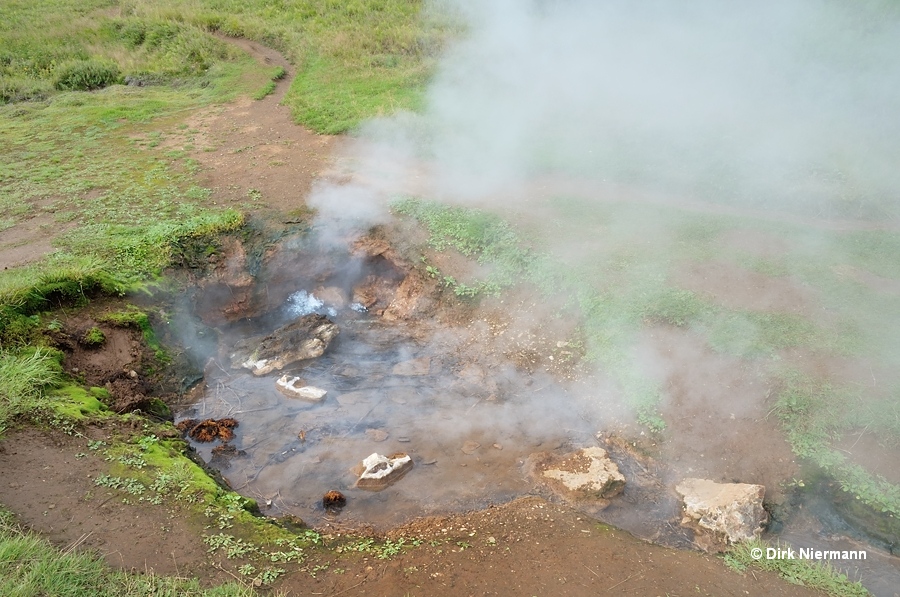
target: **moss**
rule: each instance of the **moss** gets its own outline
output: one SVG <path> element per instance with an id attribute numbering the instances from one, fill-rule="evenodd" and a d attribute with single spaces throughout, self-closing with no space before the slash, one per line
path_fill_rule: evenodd
<path id="1" fill-rule="evenodd" d="M 24 346 L 30 344 L 34 344 L 39 331 L 38 326 L 41 319 L 36 315 L 29 316 L 22 313 L 18 310 L 8 306 L 2 306 L 0 309 L 0 347 L 7 347 Z"/>
<path id="2" fill-rule="evenodd" d="M 834 496 L 833 503 L 847 521 L 855 527 L 863 530 L 872 537 L 890 544 L 895 544 L 900 536 L 900 519 L 893 514 L 882 512 L 855 496 L 843 491 L 837 491 Z"/>
<path id="3" fill-rule="evenodd" d="M 171 409 L 161 400 L 157 398 L 151 399 L 147 409 L 150 414 L 158 418 L 166 420 L 172 420 L 173 416 Z"/>
<path id="4" fill-rule="evenodd" d="M 106 337 L 102 330 L 95 326 L 88 330 L 82 338 L 81 341 L 85 346 L 94 347 L 100 346 L 106 341 Z"/>
<path id="5" fill-rule="evenodd" d="M 107 313 L 102 315 L 97 318 L 99 321 L 119 327 L 129 327 L 140 330 L 141 334 L 149 348 L 154 351 L 155 358 L 162 364 L 168 364 L 171 359 L 159 342 L 151 324 L 149 315 L 144 311 L 133 305 L 128 305 L 124 310 Z"/>
<path id="6" fill-rule="evenodd" d="M 102 415 L 108 411 L 107 406 L 97 398 L 109 396 L 108 392 L 101 388 L 94 388 L 86 389 L 80 386 L 72 384 L 68 384 L 50 391 L 49 397 L 51 408 L 58 414 L 66 418 L 76 420 L 82 420 L 90 416 L 97 416 Z"/>

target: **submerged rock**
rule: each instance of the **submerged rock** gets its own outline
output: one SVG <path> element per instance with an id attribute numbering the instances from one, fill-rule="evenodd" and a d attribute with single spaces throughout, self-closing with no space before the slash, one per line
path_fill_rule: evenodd
<path id="1" fill-rule="evenodd" d="M 397 363 L 392 369 L 392 374 L 400 376 L 420 376 L 429 375 L 431 368 L 431 361 L 430 357 L 421 357 Z"/>
<path id="2" fill-rule="evenodd" d="M 761 485 L 734 483 L 718 483 L 708 480 L 688 477 L 676 486 L 676 492 L 683 497 L 685 515 L 681 525 L 693 528 L 700 533 L 694 539 L 700 547 L 708 551 L 721 550 L 727 545 L 758 538 L 768 521 L 768 515 L 763 506 L 765 487 Z"/>
<path id="3" fill-rule="evenodd" d="M 245 367 L 256 375 L 263 375 L 295 362 L 321 356 L 339 332 L 337 325 L 323 315 L 309 314 L 275 330 L 269 335 L 242 340 L 237 343 L 231 356 L 231 363 L 233 368 Z"/>
<path id="4" fill-rule="evenodd" d="M 324 494 L 322 501 L 323 507 L 327 510 L 334 511 L 338 511 L 346 505 L 347 501 L 345 496 L 340 492 L 336 490 L 330 490 Z"/>
<path id="5" fill-rule="evenodd" d="M 595 507 L 602 509 L 609 505 L 609 500 L 624 491 L 626 481 L 615 463 L 607 455 L 606 451 L 599 447 L 590 447 L 562 456 L 546 452 L 530 455 L 528 461 L 528 467 L 533 478 L 567 500 L 573 502 L 589 502 Z"/>
<path id="6" fill-rule="evenodd" d="M 388 456 L 373 453 L 362 461 L 361 465 L 356 468 L 361 471 L 356 484 L 357 488 L 373 491 L 379 491 L 391 485 L 404 476 L 413 466 L 412 458 L 404 453 L 399 453 Z"/>
<path id="7" fill-rule="evenodd" d="M 198 442 L 211 442 L 219 439 L 225 442 L 230 441 L 234 436 L 233 430 L 239 425 L 238 421 L 232 418 L 224 418 L 219 420 L 211 419 L 207 419 L 200 421 L 193 419 L 185 419 L 176 424 L 176 428 Z"/>
<path id="8" fill-rule="evenodd" d="M 389 437 L 389 433 L 382 429 L 378 428 L 370 428 L 365 431 L 366 436 L 371 440 L 375 442 L 381 442 L 386 441 Z"/>
<path id="9" fill-rule="evenodd" d="M 285 396 L 292 398 L 298 398 L 310 401 L 317 402 L 321 401 L 327 394 L 326 390 L 312 386 L 305 385 L 305 381 L 298 377 L 294 377 L 286 374 L 276 381 L 276 389 Z"/>

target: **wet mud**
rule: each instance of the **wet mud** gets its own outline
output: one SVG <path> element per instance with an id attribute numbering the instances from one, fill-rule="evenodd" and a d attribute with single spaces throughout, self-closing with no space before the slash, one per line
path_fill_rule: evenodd
<path id="1" fill-rule="evenodd" d="M 230 441 L 192 442 L 202 458 L 216 466 L 234 489 L 257 500 L 264 515 L 293 515 L 314 526 L 387 530 L 419 517 L 480 509 L 532 494 L 561 501 L 528 478 L 525 462 L 540 451 L 559 455 L 598 444 L 608 451 L 628 480 L 624 492 L 606 504 L 579 504 L 580 511 L 652 541 L 671 546 L 692 547 L 692 532 L 680 526 L 681 504 L 672 487 L 684 476 L 701 476 L 722 482 L 761 482 L 767 486 L 767 502 L 775 513 L 769 537 L 814 546 L 867 545 L 874 558 L 849 572 L 862 574 L 873 588 L 900 582 L 900 569 L 885 542 L 870 542 L 838 513 L 832 502 L 800 492 L 783 482 L 800 472 L 775 420 L 767 420 L 766 371 L 714 354 L 676 328 L 654 327 L 642 340 L 635 358 L 651 354 L 666 366 L 654 372 L 667 390 L 663 411 L 672 424 L 664 437 L 642 436 L 639 430 L 610 414 L 607 402 L 614 400 L 601 376 L 576 381 L 517 360 L 507 337 L 501 345 L 485 341 L 484 328 L 510 330 L 508 322 L 468 320 L 434 311 L 431 294 L 427 314 L 394 319 L 384 316 L 396 309 L 395 300 L 413 270 L 397 257 L 334 249 L 309 257 L 273 251 L 278 257 L 262 268 L 258 279 L 267 280 L 269 302 L 256 298 L 256 311 L 211 328 L 203 323 L 215 302 L 196 289 L 184 297 L 185 322 L 178 327 L 204 339 L 205 379 L 189 400 L 176 408 L 176 419 L 233 419 L 239 422 Z M 286 366 L 263 377 L 229 363 L 230 349 L 246 338 L 267 333 L 310 312 L 324 315 L 341 330 L 322 356 Z M 372 454 L 409 453 L 414 467 L 398 481 L 375 493 L 356 485 L 362 460 Z M 295 398 L 280 392 L 275 381 L 283 374 L 327 393 L 318 401 Z M 713 390 L 703 385 L 714 378 L 742 396 L 744 410 L 718 409 Z M 357 301 L 370 288 L 380 289 L 368 306 Z M 534 360 L 550 363 L 540 348 L 529 348 Z M 326 497 L 340 493 L 343 505 Z M 286 280 L 284 269 L 297 274 Z M 673 351 L 673 345 L 694 349 Z"/>

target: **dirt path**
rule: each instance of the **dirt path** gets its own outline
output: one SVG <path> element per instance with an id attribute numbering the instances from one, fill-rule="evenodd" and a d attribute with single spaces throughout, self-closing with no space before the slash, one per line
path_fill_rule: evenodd
<path id="1" fill-rule="evenodd" d="M 161 147 L 179 149 L 190 148 L 190 156 L 200 164 L 199 183 L 213 190 L 213 200 L 220 205 L 252 206 L 276 210 L 288 215 L 304 207 L 304 200 L 314 182 L 330 164 L 333 150 L 340 138 L 314 134 L 292 122 L 289 108 L 280 104 L 294 77 L 294 68 L 277 52 L 249 40 L 224 38 L 247 52 L 265 66 L 282 66 L 287 74 L 278 81 L 274 92 L 259 101 L 244 97 L 230 104 L 201 110 L 184 121 L 187 127 L 173 133 Z"/>

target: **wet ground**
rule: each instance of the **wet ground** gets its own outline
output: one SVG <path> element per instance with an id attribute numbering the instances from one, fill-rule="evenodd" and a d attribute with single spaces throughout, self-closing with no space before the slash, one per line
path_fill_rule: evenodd
<path id="1" fill-rule="evenodd" d="M 323 493 L 333 489 L 343 492 L 350 503 L 340 515 L 341 522 L 384 529 L 422 515 L 467 510 L 507 501 L 533 491 L 521 468 L 530 453 L 594 444 L 597 429 L 578 399 L 548 375 L 524 376 L 509 362 L 479 361 L 465 354 L 466 330 L 453 330 L 435 321 L 421 323 L 389 322 L 355 304 L 327 304 L 314 297 L 312 285 L 299 284 L 287 300 L 262 316 L 220 326 L 218 355 L 209 362 L 203 390 L 197 402 L 178 411 L 177 418 L 237 418 L 240 423 L 232 445 L 243 454 L 217 463 L 234 488 L 258 499 L 267 514 L 291 513 L 317 525 L 330 516 L 321 506 Z M 261 377 L 230 366 L 226 349 L 238 340 L 270 330 L 310 311 L 329 315 L 338 325 L 341 333 L 322 357 L 305 361 Z M 413 457 L 414 469 L 388 491 L 372 492 L 353 488 L 357 476 L 350 470 L 373 451 L 387 455 L 403 452 Z M 288 397 L 277 391 L 275 381 L 283 374 L 301 377 L 305 383 L 328 391 L 321 403 Z M 198 443 L 195 447 L 208 461 L 216 444 Z M 369 275 L 361 270 L 356 283 Z"/>
<path id="2" fill-rule="evenodd" d="M 403 276 L 383 261 L 345 255 L 319 256 L 313 269 L 299 252 L 296 278 L 285 288 L 267 293 L 273 303 L 260 306 L 255 315 L 208 327 L 201 322 L 205 311 L 213 307 L 197 289 L 184 302 L 195 307 L 178 326 L 205 338 L 206 378 L 193 394 L 195 400 L 177 409 L 176 418 L 237 418 L 232 456 L 217 456 L 212 452 L 220 443 L 194 443 L 202 457 L 221 470 L 234 489 L 257 499 L 266 515 L 292 514 L 313 525 L 386 530 L 421 516 L 468 511 L 542 492 L 528 478 L 523 466 L 530 453 L 550 451 L 560 453 L 598 444 L 608 449 L 628 478 L 627 490 L 607 509 L 585 507 L 585 513 L 658 543 L 688 548 L 692 535 L 680 526 L 680 503 L 671 488 L 684 476 L 767 484 L 767 501 L 779 507 L 769 538 L 818 549 L 867 549 L 869 561 L 846 570 L 877 594 L 891 595 L 900 582 L 900 566 L 885 544 L 867 543 L 862 535 L 841 519 L 829 501 L 812 494 L 797 494 L 783 483 L 799 470 L 776 422 L 766 419 L 765 371 L 743 365 L 736 359 L 708 354 L 701 341 L 692 343 L 683 330 L 660 327 L 647 333 L 636 357 L 653 353 L 653 362 L 668 363 L 655 371 L 671 397 L 663 407 L 670 426 L 661 445 L 624 426 L 606 407 L 613 398 L 599 375 L 568 382 L 539 368 L 527 371 L 511 357 L 507 338 L 502 349 L 479 334 L 490 318 L 455 326 L 435 317 L 390 321 L 383 318 L 384 303 L 367 311 L 351 301 L 361 285 L 372 285 L 372 273 L 396 286 Z M 310 311 L 327 315 L 340 327 L 340 334 L 324 355 L 260 377 L 229 363 L 230 348 L 239 340 L 269 332 Z M 355 488 L 359 461 L 375 452 L 386 455 L 405 452 L 413 458 L 414 468 L 393 486 L 377 493 Z M 300 377 L 305 384 L 328 391 L 321 403 L 287 397 L 276 389 L 276 380 L 283 374 Z M 348 504 L 340 513 L 326 512 L 321 499 L 328 490 L 342 491 Z M 736 397 L 727 403 L 716 402 L 716 389 L 726 385 Z M 283 280 L 283 273 L 261 271 L 260 280 Z M 565 344 L 547 331 L 550 345 Z M 289 257 L 281 255 L 277 269 L 283 270 Z M 334 298 L 331 302 L 319 299 L 315 293 Z"/>

